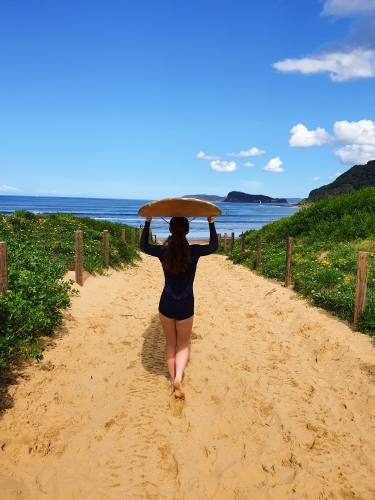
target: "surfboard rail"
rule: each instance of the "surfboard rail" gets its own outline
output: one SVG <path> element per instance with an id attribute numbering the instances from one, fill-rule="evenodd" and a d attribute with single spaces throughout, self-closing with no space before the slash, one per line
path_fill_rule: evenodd
<path id="1" fill-rule="evenodd" d="M 181 197 L 179 198 L 168 198 L 152 201 L 140 207 L 138 211 L 138 215 L 145 217 L 153 217 L 157 216 L 166 217 L 216 217 L 221 215 L 221 211 L 219 207 L 210 202 L 193 198 L 185 198 Z"/>

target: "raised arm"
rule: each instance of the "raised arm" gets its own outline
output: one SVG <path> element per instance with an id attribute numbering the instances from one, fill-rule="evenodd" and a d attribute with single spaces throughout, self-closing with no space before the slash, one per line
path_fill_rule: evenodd
<path id="1" fill-rule="evenodd" d="M 159 257 L 161 250 L 160 246 L 154 245 L 150 245 L 149 242 L 149 232 L 151 220 L 151 218 L 146 218 L 145 224 L 142 233 L 140 242 L 140 246 L 141 250 L 147 254 L 152 256 Z"/>
<path id="2" fill-rule="evenodd" d="M 209 225 L 210 234 L 209 247 L 209 253 L 212 253 L 218 250 L 218 238 L 214 222 L 214 217 L 209 217 L 207 218 Z"/>
<path id="3" fill-rule="evenodd" d="M 207 217 L 207 218 L 209 225 L 210 236 L 209 243 L 208 245 L 191 245 L 196 249 L 193 251 L 198 252 L 199 257 L 200 256 L 205 256 L 214 253 L 218 248 L 218 238 L 215 227 L 214 222 L 214 218 L 212 217 Z"/>

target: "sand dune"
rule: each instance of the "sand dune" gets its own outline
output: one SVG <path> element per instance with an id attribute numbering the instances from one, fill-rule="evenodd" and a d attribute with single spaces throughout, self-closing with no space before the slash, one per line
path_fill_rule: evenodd
<path id="1" fill-rule="evenodd" d="M 17 383 L 10 384 L 0 424 L 0 499 L 99 500 L 155 499 L 188 500 L 375 499 L 375 345 L 371 339 L 350 329 L 346 324 L 309 305 L 290 291 L 214 254 L 200 260 L 195 284 L 196 314 L 191 345 L 191 357 L 185 375 L 186 401 L 175 401 L 166 381 L 163 335 L 157 318 L 157 306 L 163 280 L 159 261 L 146 255 L 137 266 L 121 272 L 110 271 L 109 276 L 88 278 L 66 317 L 63 328 L 49 344 L 43 362 L 29 365 L 18 373 Z"/>

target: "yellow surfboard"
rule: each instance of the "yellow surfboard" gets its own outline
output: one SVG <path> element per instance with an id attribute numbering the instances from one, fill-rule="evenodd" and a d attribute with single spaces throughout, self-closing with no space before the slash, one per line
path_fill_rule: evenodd
<path id="1" fill-rule="evenodd" d="M 145 217 L 163 216 L 170 217 L 215 217 L 221 215 L 221 210 L 215 205 L 207 201 L 191 198 L 165 198 L 167 199 L 156 200 L 148 203 L 140 207 L 138 211 L 138 215 Z"/>

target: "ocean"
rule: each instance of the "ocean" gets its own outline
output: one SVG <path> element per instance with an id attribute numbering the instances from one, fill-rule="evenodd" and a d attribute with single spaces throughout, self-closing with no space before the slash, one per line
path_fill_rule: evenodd
<path id="1" fill-rule="evenodd" d="M 138 216 L 137 212 L 140 206 L 152 200 L 81 198 L 0 195 L 0 213 L 11 215 L 14 211 L 22 209 L 33 212 L 50 213 L 58 212 L 63 213 L 71 213 L 77 216 L 86 216 L 101 220 L 108 220 L 112 222 L 117 222 L 137 227 L 144 223 L 144 218 Z M 298 211 L 299 207 L 293 206 L 299 199 L 289 199 L 289 204 L 259 204 L 237 203 L 225 203 L 221 202 L 215 203 L 222 211 L 222 215 L 214 220 L 218 233 L 230 235 L 233 231 L 236 237 L 248 229 L 259 229 L 266 224 L 284 217 L 288 217 Z M 194 238 L 205 238 L 209 236 L 207 220 L 201 217 L 194 219 L 190 218 L 190 230 L 189 237 Z M 168 218 L 155 217 L 152 221 L 151 225 L 153 233 L 158 237 L 163 238 L 168 236 Z"/>

